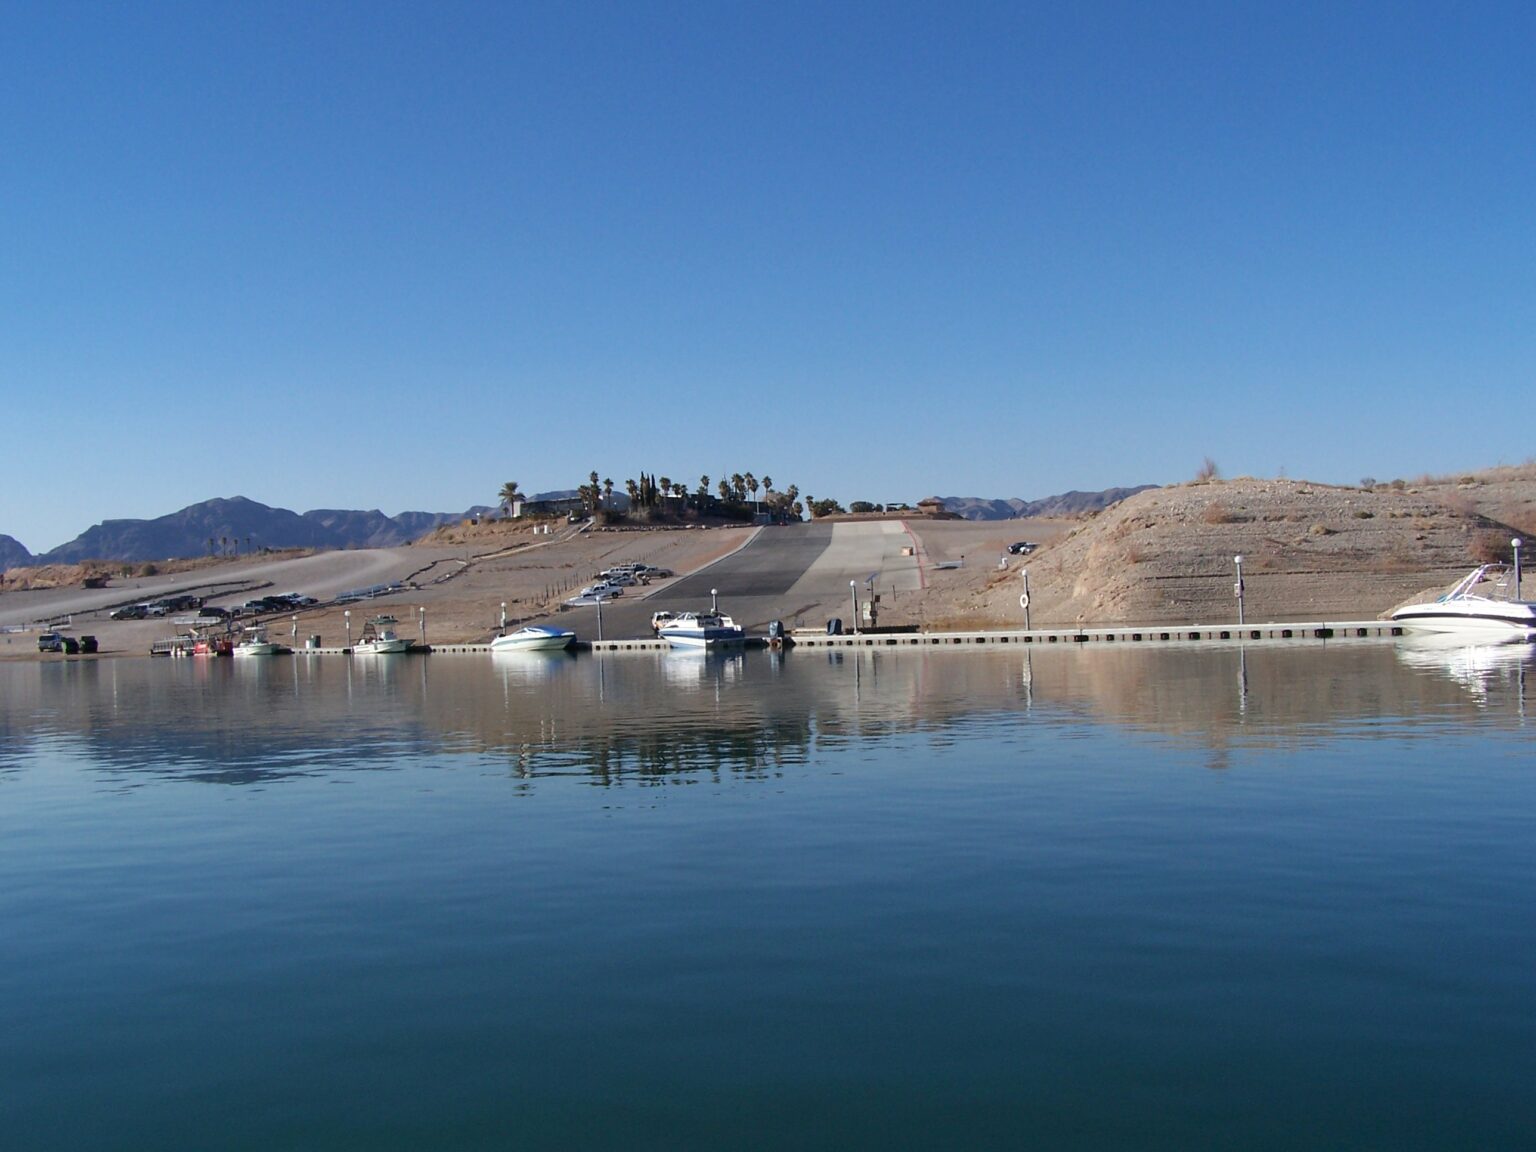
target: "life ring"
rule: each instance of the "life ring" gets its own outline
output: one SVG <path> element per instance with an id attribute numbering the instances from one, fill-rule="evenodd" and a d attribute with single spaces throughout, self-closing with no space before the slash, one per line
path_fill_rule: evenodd
<path id="1" fill-rule="evenodd" d="M 1019 598 L 1020 607 L 1024 609 L 1028 609 L 1030 605 L 1030 598 L 1028 592 L 1021 594 Z"/>

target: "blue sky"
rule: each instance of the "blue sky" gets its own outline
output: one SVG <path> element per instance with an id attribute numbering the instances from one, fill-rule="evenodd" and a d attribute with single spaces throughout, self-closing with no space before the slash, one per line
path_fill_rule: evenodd
<path id="1" fill-rule="evenodd" d="M 449 511 L 486 501 L 510 478 L 529 491 L 573 487 L 594 469 L 620 483 L 644 470 L 689 480 L 748 470 L 821 497 L 912 501 L 931 494 L 1006 497 L 1189 479 L 1207 455 L 1226 473 L 1357 483 L 1530 459 L 1530 377 L 1536 343 L 1536 127 L 1535 10 L 1526 5 L 974 4 L 37 4 L 0 1 L 0 384 L 8 419 L 0 529 L 40 552 L 107 518 L 158 516 L 211 496 L 243 495 L 277 506 Z"/>

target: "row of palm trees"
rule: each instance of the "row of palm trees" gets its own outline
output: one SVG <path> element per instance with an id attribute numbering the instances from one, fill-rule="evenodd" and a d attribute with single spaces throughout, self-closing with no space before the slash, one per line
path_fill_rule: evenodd
<path id="1" fill-rule="evenodd" d="M 710 475 L 701 475 L 697 487 L 690 492 L 687 484 L 664 475 L 643 474 L 637 479 L 627 479 L 624 484 L 631 511 L 678 513 L 692 509 L 702 513 L 744 509 L 750 500 L 754 514 L 765 509 L 776 518 L 799 520 L 815 503 L 808 497 L 802 502 L 798 487 L 792 484 L 782 491 L 776 490 L 772 478 L 765 474 L 760 480 L 750 471 L 719 479 L 712 491 Z M 579 499 L 590 513 L 613 514 L 614 479 L 600 477 L 598 471 L 591 471 L 587 483 L 578 486 Z M 525 498 L 517 481 L 507 481 L 498 494 L 498 502 L 507 512 Z"/>

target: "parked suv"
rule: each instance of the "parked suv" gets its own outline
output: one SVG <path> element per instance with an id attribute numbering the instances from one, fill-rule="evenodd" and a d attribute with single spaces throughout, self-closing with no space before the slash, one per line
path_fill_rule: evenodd
<path id="1" fill-rule="evenodd" d="M 65 648 L 64 637 L 56 632 L 46 632 L 39 635 L 37 645 L 39 652 L 63 652 Z"/>

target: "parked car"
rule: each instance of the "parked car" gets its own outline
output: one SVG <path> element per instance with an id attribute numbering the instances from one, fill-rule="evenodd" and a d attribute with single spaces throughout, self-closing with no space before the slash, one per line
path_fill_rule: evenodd
<path id="1" fill-rule="evenodd" d="M 1013 543 L 1008 546 L 1008 553 L 1016 555 L 1027 555 L 1034 551 L 1038 545 L 1032 542 L 1023 541 Z"/>
<path id="2" fill-rule="evenodd" d="M 110 613 L 110 618 L 114 620 L 125 620 L 144 619 L 148 614 L 146 607 L 141 604 L 135 604 L 122 607 Z"/>
<path id="3" fill-rule="evenodd" d="M 50 631 L 40 634 L 37 641 L 38 652 L 62 652 L 65 648 L 64 637 L 59 633 Z"/>

